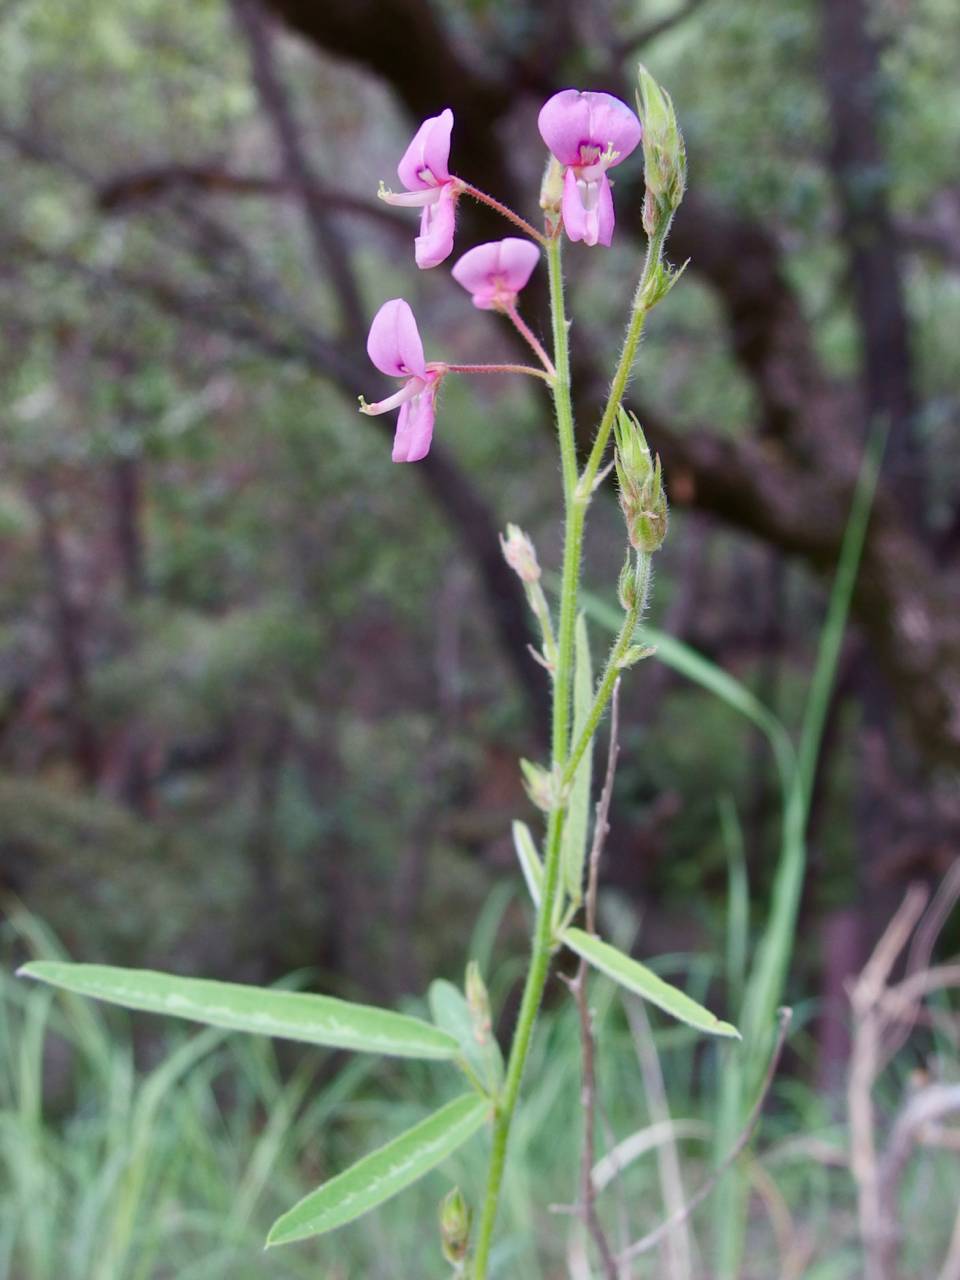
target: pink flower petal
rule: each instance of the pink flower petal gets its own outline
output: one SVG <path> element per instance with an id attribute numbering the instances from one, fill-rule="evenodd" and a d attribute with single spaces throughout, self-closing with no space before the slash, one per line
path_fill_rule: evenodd
<path id="1" fill-rule="evenodd" d="M 508 237 L 500 241 L 500 271 L 507 286 L 515 293 L 519 292 L 527 283 L 540 258 L 540 249 L 529 240 L 513 237 Z"/>
<path id="2" fill-rule="evenodd" d="M 397 172 L 400 180 L 407 189 L 415 190 L 438 185 L 451 179 L 448 167 L 453 121 L 452 109 L 447 108 L 437 116 L 426 119 L 421 125 L 399 163 Z"/>
<path id="3" fill-rule="evenodd" d="M 642 139 L 642 126 L 635 114 L 625 103 L 609 94 L 569 89 L 555 94 L 540 110 L 538 124 L 542 138 L 557 160 L 566 165 L 589 164 L 593 157 L 586 153 L 594 152 L 600 154 L 611 148 L 619 154 L 611 164 L 618 164 L 634 150 Z"/>
<path id="4" fill-rule="evenodd" d="M 612 240 L 615 223 L 615 217 L 611 185 L 605 173 L 601 179 L 598 203 L 598 243 L 606 247 L 610 247 Z"/>
<path id="5" fill-rule="evenodd" d="M 588 245 L 593 246 L 599 243 L 607 247 L 611 244 L 615 221 L 611 186 L 604 172 L 597 181 L 589 182 L 577 179 L 575 170 L 571 167 L 566 170 L 561 208 L 564 228 L 572 241 L 582 241 Z"/>
<path id="6" fill-rule="evenodd" d="M 372 362 L 381 372 L 394 377 L 413 377 L 426 378 L 424 351 L 414 315 L 408 303 L 400 298 L 386 301 L 377 312 L 371 324 L 367 344 L 367 352 Z"/>
<path id="7" fill-rule="evenodd" d="M 565 170 L 561 208 L 564 229 L 571 240 L 577 242 L 583 240 L 586 230 L 586 212 L 574 169 L 570 167 Z"/>
<path id="8" fill-rule="evenodd" d="M 454 236 L 456 199 L 451 184 L 447 183 L 440 190 L 440 197 L 434 202 L 423 207 L 421 218 L 420 234 L 415 240 L 415 258 L 417 266 L 425 270 L 441 264 L 452 253 Z"/>
<path id="9" fill-rule="evenodd" d="M 540 251 L 531 241 L 509 236 L 502 240 L 479 245 L 462 256 L 452 269 L 453 278 L 472 295 L 474 305 L 482 309 L 491 309 L 497 301 L 506 303 L 515 299 L 516 295 L 526 284 L 539 259 Z"/>
<path id="10" fill-rule="evenodd" d="M 395 463 L 420 461 L 429 451 L 434 430 L 436 385 L 434 381 L 427 384 L 420 393 L 402 405 L 400 411 L 393 446 L 392 459 Z"/>

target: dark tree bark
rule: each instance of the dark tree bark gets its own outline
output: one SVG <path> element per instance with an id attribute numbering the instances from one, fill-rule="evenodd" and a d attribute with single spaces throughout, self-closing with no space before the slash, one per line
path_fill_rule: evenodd
<path id="1" fill-rule="evenodd" d="M 66 557 L 63 550 L 55 509 L 55 498 L 49 474 L 39 469 L 30 478 L 29 491 L 39 518 L 41 546 L 52 612 L 53 641 L 62 669 L 66 693 L 66 714 L 74 761 L 80 775 L 88 785 L 95 786 L 99 780 L 101 756 L 100 742 L 89 714 L 88 668 L 84 645 L 84 618 L 75 601 Z"/>
<path id="2" fill-rule="evenodd" d="M 880 422 L 888 427 L 887 464 L 907 518 L 921 530 L 924 525 L 923 457 L 915 430 L 916 402 L 898 238 L 888 199 L 890 175 L 880 138 L 879 121 L 883 91 L 877 41 L 868 28 L 870 16 L 866 0 L 821 0 L 823 77 L 829 104 L 832 139 L 828 157 L 841 213 L 841 234 L 848 260 L 850 286 L 862 342 L 861 389 L 865 430 Z"/>

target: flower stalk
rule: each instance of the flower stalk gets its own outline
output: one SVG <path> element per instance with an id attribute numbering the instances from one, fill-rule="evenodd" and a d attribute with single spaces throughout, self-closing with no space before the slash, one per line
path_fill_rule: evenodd
<path id="1" fill-rule="evenodd" d="M 547 249 L 556 375 L 552 385 L 562 467 L 565 515 L 564 555 L 561 588 L 559 637 L 554 677 L 551 758 L 552 768 L 559 773 L 565 769 L 569 746 L 569 724 L 573 669 L 574 630 L 581 559 L 584 503 L 577 498 L 578 481 L 569 367 L 568 327 L 563 296 L 561 242 L 553 239 Z M 478 1226 L 474 1268 L 474 1280 L 485 1280 L 496 1217 L 510 1130 L 532 1037 L 548 974 L 554 943 L 555 906 L 561 883 L 560 857 L 564 815 L 562 801 L 558 800 L 549 812 L 543 884 L 529 966 L 507 1068 L 504 1089 L 496 1111 L 486 1190 Z"/>

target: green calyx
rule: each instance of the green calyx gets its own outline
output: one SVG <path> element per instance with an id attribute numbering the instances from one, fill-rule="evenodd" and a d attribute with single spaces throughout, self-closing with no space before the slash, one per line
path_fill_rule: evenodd
<path id="1" fill-rule="evenodd" d="M 664 489 L 660 459 L 652 457 L 638 420 L 620 406 L 614 428 L 616 445 L 615 464 L 619 487 L 619 499 L 626 523 L 630 543 L 636 550 L 650 554 L 660 548 L 666 536 L 668 523 L 668 505 Z M 621 581 L 621 599 L 629 595 L 629 583 Z"/>

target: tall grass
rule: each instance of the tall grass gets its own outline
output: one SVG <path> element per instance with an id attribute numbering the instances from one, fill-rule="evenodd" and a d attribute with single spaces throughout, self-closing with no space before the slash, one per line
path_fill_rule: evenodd
<path id="1" fill-rule="evenodd" d="M 432 1228 L 438 1201 L 454 1180 L 476 1201 L 485 1171 L 482 1144 L 473 1144 L 421 1184 L 358 1224 L 323 1240 L 263 1254 L 263 1239 L 277 1213 L 328 1175 L 416 1120 L 434 1105 L 443 1079 L 439 1069 L 406 1063 L 396 1072 L 380 1063 L 298 1049 L 280 1061 L 270 1041 L 206 1030 L 190 1033 L 177 1023 L 146 1023 L 155 1039 L 135 1041 L 145 1022 L 8 977 L 28 935 L 30 951 L 57 959 L 56 944 L 36 922 L 22 916 L 0 936 L 0 1254 L 0 1280 L 403 1280 L 447 1277 Z M 577 1017 L 571 1001 L 559 990 L 533 1043 L 528 1101 L 517 1117 L 516 1148 L 504 1199 L 504 1228 L 493 1263 L 499 1277 L 541 1280 L 587 1275 L 573 1269 L 577 1229 L 570 1217 L 544 1208 L 574 1198 L 581 1127 Z M 861 1274 L 853 1190 L 848 1171 L 822 1159 L 842 1160 L 844 1135 L 821 1099 L 801 1082 L 783 1083 L 764 1131 L 764 1149 L 747 1164 L 751 1180 L 774 1186 L 792 1230 L 815 1244 L 804 1276 L 848 1280 Z M 645 1101 L 640 1067 L 619 989 L 597 978 L 591 992 L 601 1045 L 599 1089 L 611 1138 L 620 1142 L 619 1173 L 600 1194 L 600 1209 L 614 1235 L 622 1219 L 634 1237 L 656 1226 L 664 1215 L 657 1154 L 665 1137 L 662 1116 Z M 709 1175 L 716 1124 L 716 1075 L 691 1032 L 652 1018 L 654 1046 L 666 1086 L 683 1186 L 692 1191 Z M 954 1155 L 926 1156 L 907 1186 L 906 1214 L 918 1227 L 912 1258 L 916 1276 L 944 1251 L 960 1184 Z M 780 1275 L 783 1223 L 760 1217 L 751 1226 L 748 1277 Z M 657 962 L 664 972 L 702 993 L 718 973 L 702 956 L 673 956 Z M 692 1224 L 694 1276 L 715 1277 L 715 1242 L 699 1215 Z M 507 903 L 497 890 L 479 926 L 492 940 Z M 515 961 L 508 959 L 491 973 L 491 988 L 502 995 L 516 980 Z M 655 1252 L 636 1263 L 635 1277 L 663 1278 L 662 1256 Z M 911 1064 L 909 1051 L 887 1089 L 897 1098 Z"/>

